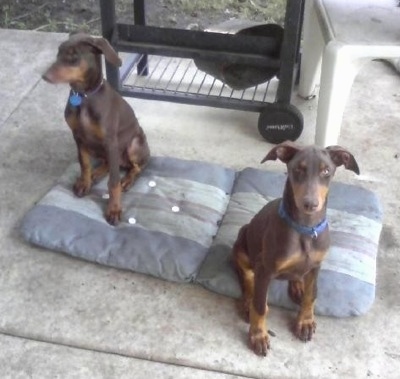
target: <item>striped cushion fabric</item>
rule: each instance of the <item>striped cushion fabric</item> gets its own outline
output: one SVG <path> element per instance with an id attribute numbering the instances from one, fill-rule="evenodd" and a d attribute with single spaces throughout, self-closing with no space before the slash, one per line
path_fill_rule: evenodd
<path id="1" fill-rule="evenodd" d="M 377 197 L 371 192 L 360 187 L 334 182 L 331 184 L 328 205 L 328 218 L 331 236 L 331 248 L 322 264 L 318 284 L 318 296 L 315 310 L 317 314 L 341 317 L 360 315 L 368 311 L 374 301 L 375 293 L 376 258 L 382 223 L 382 212 Z M 248 168 L 240 173 L 234 187 L 229 205 L 218 233 L 197 277 L 198 282 L 211 290 L 234 297 L 240 297 L 240 287 L 230 261 L 231 249 L 241 226 L 245 224 L 269 201 L 281 196 L 286 178 L 285 175 Z M 287 296 L 287 281 L 274 280 L 271 285 L 268 296 L 269 304 L 282 306 L 291 309 L 296 307 Z"/>
<path id="2" fill-rule="evenodd" d="M 69 167 L 58 183 L 25 217 L 22 224 L 22 233 L 27 240 L 34 244 L 65 253 L 87 260 L 114 267 L 127 269 L 178 282 L 193 281 L 218 229 L 219 224 L 226 210 L 235 177 L 235 171 L 219 166 L 202 162 L 185 161 L 172 158 L 152 158 L 148 166 L 130 190 L 122 195 L 123 221 L 116 227 L 111 226 L 104 220 L 104 212 L 108 200 L 104 198 L 107 193 L 107 179 L 104 179 L 93 187 L 90 194 L 83 198 L 76 198 L 72 192 L 72 186 L 79 172 L 78 164 Z"/>
<path id="3" fill-rule="evenodd" d="M 123 219 L 117 227 L 110 226 L 104 219 L 104 213 L 107 203 L 107 180 L 105 179 L 94 186 L 89 195 L 83 198 L 76 198 L 70 190 L 80 170 L 77 164 L 70 166 L 54 188 L 27 213 L 22 222 L 21 230 L 25 239 L 33 244 L 105 265 L 134 271 L 177 282 L 196 282 L 213 291 L 233 297 L 240 297 L 240 289 L 230 261 L 231 249 L 240 227 L 251 219 L 266 202 L 281 196 L 285 179 L 284 175 L 248 168 L 239 173 L 214 164 L 163 157 L 154 157 L 131 189 L 122 195 Z M 319 288 L 316 312 L 320 314 L 338 316 L 360 315 L 368 310 L 374 300 L 376 259 L 382 219 L 382 212 L 374 194 L 364 189 L 333 182 L 330 192 L 328 215 L 330 225 L 332 244 L 328 257 L 324 260 L 319 279 Z M 269 292 L 269 303 L 290 308 L 294 307 L 286 294 L 287 282 L 274 281 Z"/>

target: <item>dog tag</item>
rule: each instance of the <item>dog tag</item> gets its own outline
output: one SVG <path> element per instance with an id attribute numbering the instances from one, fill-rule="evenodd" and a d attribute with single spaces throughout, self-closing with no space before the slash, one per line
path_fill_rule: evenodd
<path id="1" fill-rule="evenodd" d="M 69 102 L 72 106 L 76 107 L 81 105 L 82 103 L 82 97 L 78 94 L 71 94 L 69 98 Z"/>

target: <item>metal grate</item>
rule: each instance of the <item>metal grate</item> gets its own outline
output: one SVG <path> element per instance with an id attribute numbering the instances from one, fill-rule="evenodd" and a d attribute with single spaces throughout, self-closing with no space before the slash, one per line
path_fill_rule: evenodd
<path id="1" fill-rule="evenodd" d="M 132 62 L 121 76 L 123 78 L 121 92 L 137 97 L 150 98 L 158 97 L 170 101 L 174 99 L 179 102 L 213 104 L 229 108 L 237 108 L 239 103 L 241 109 L 259 111 L 264 107 L 266 102 L 274 102 L 279 81 L 275 78 L 262 84 L 243 90 L 235 90 L 210 75 L 198 70 L 192 59 L 151 55 L 147 55 L 147 65 L 146 67 L 144 55 L 129 55 Z M 147 67 L 148 75 L 142 75 Z"/>

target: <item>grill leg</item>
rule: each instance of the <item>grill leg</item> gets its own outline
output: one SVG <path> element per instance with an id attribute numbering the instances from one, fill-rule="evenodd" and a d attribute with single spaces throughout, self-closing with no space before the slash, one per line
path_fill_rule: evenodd
<path id="1" fill-rule="evenodd" d="M 279 84 L 276 98 L 276 102 L 290 104 L 294 81 L 294 72 L 295 66 L 298 60 L 298 56 L 303 12 L 304 4 L 304 0 L 287 0 L 284 30 L 284 37 L 281 49 L 280 59 L 281 63 L 279 78 Z"/>
<path id="2" fill-rule="evenodd" d="M 145 25 L 145 5 L 144 0 L 133 0 L 134 14 L 134 23 L 137 25 Z M 148 76 L 148 61 L 147 54 L 144 54 L 137 67 L 137 71 L 138 75 Z"/>
<path id="3" fill-rule="evenodd" d="M 112 45 L 112 40 L 114 31 L 116 26 L 115 7 L 115 0 L 100 0 L 100 7 L 102 30 L 102 34 Z M 119 90 L 119 72 L 118 68 L 112 65 L 106 61 L 106 75 L 108 81 L 114 89 Z"/>

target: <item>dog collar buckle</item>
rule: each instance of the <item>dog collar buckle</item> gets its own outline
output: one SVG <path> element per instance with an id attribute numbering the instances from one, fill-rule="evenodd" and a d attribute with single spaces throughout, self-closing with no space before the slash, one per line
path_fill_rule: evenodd
<path id="1" fill-rule="evenodd" d="M 312 233 L 311 235 L 312 239 L 317 239 L 318 237 L 318 233 L 315 228 L 312 228 Z"/>

